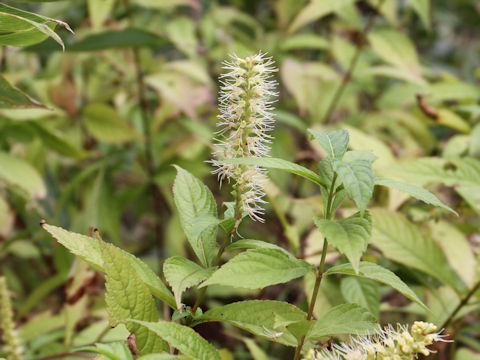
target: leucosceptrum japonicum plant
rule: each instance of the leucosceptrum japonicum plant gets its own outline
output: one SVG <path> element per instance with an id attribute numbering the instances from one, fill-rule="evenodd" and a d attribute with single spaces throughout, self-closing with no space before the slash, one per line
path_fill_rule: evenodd
<path id="1" fill-rule="evenodd" d="M 283 159 L 267 157 L 272 137 L 268 134 L 274 125 L 272 102 L 275 96 L 275 82 L 270 79 L 274 70 L 272 58 L 259 54 L 243 59 L 235 57 L 225 64 L 220 101 L 219 129 L 212 164 L 221 183 L 232 188 L 232 201 L 225 203 L 226 211 L 219 217 L 216 202 L 210 190 L 197 178 L 181 167 L 176 166 L 177 174 L 173 187 L 174 198 L 184 232 L 197 258 L 197 263 L 178 255 L 164 260 L 163 271 L 166 283 L 143 262 L 127 252 L 103 241 L 97 230 L 96 237 L 80 235 L 43 222 L 42 227 L 73 253 L 97 270 L 106 273 L 106 302 L 112 326 L 125 325 L 131 335 L 125 343 L 100 344 L 82 350 L 103 353 L 113 353 L 125 360 L 137 355 L 160 354 L 159 359 L 180 358 L 180 355 L 168 355 L 173 347 L 186 358 L 208 360 L 221 359 L 217 349 L 192 328 L 204 322 L 222 322 L 242 329 L 254 335 L 295 349 L 293 359 L 408 359 L 429 353 L 427 346 L 442 339 L 432 324 L 416 322 L 409 334 L 407 327 L 379 329 L 376 316 L 364 307 L 352 303 L 335 306 L 319 318 L 314 318 L 314 309 L 324 277 L 344 276 L 362 278 L 388 285 L 422 308 L 426 308 L 421 299 L 393 272 L 375 263 L 361 260 L 371 237 L 372 219 L 367 208 L 376 185 L 398 189 L 426 203 L 452 211 L 427 190 L 413 185 L 375 176 L 372 165 L 376 158 L 370 150 L 349 150 L 349 133 L 345 130 L 324 131 L 308 130 L 311 136 L 323 149 L 326 155 L 319 163 L 317 172 Z M 245 219 L 262 222 L 266 168 L 280 169 L 303 177 L 317 185 L 323 200 L 318 206 L 321 216 L 314 216 L 313 221 L 323 236 L 323 246 L 319 266 L 314 266 L 276 245 L 260 240 L 242 238 L 238 228 Z M 256 289 L 286 283 L 312 273 L 316 276 L 307 311 L 286 302 L 267 300 L 246 300 L 204 310 L 205 290 L 212 285 Z M 316 344 L 329 338 L 347 334 L 355 335 L 349 343 L 337 344 L 332 351 L 315 351 Z M 327 268 L 326 257 L 328 248 L 333 248 L 346 258 L 344 262 Z M 353 201 L 358 211 L 342 218 L 335 216 L 346 201 Z M 161 318 L 155 297 L 174 312 L 170 320 Z M 197 288 L 196 301 L 192 304 L 183 303 L 183 293 L 190 288 Z M 217 242 L 218 228 L 225 232 L 220 246 Z M 228 254 L 229 260 L 222 264 L 223 254 Z"/>

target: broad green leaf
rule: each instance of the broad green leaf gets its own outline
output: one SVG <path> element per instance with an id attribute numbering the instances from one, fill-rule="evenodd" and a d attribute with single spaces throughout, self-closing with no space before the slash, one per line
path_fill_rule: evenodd
<path id="1" fill-rule="evenodd" d="M 345 130 L 336 130 L 328 132 L 323 132 L 311 129 L 308 129 L 309 133 L 319 142 L 322 147 L 326 152 L 331 159 L 335 159 L 340 160 L 342 159 L 347 149 L 349 141 L 349 133 Z"/>
<path id="2" fill-rule="evenodd" d="M 215 200 L 211 192 L 201 181 L 185 170 L 178 166 L 174 166 L 177 170 L 177 175 L 173 186 L 174 200 L 179 213 L 182 227 L 192 248 L 204 267 L 209 267 L 213 259 L 216 244 L 217 225 L 211 225 L 209 229 L 203 230 L 200 237 L 195 237 L 193 226 L 195 219 L 202 216 L 206 216 L 217 217 L 217 210 Z"/>
<path id="3" fill-rule="evenodd" d="M 423 303 L 418 297 L 399 277 L 389 270 L 370 262 L 361 262 L 359 268 L 360 269 L 357 275 L 350 264 L 344 264 L 332 267 L 325 272 L 325 275 L 338 274 L 351 275 L 374 280 L 387 285 L 398 291 L 411 300 L 415 302 L 424 308 L 427 309 Z M 374 224 L 375 226 L 375 219 Z"/>
<path id="4" fill-rule="evenodd" d="M 115 326 L 119 323 L 127 319 L 132 319 L 155 322 L 160 318 L 153 298 L 148 288 L 138 275 L 130 261 L 123 255 L 121 250 L 112 245 L 101 242 L 100 245 L 106 276 L 106 291 L 105 298 L 110 319 L 111 324 Z M 169 351 L 168 345 L 149 330 L 135 323 L 128 322 L 126 325 L 129 331 L 136 335 L 136 341 L 140 354 L 146 354 L 154 352 Z"/>
<path id="5" fill-rule="evenodd" d="M 91 135 L 101 142 L 114 143 L 121 143 L 140 139 L 140 135 L 132 128 L 128 122 L 119 115 L 115 109 L 107 105 L 98 103 L 93 103 L 86 106 L 83 113 L 83 121 L 87 129 Z"/>
<path id="6" fill-rule="evenodd" d="M 276 249 L 262 249 L 254 249 L 246 251 L 234 257 L 219 269 L 206 281 L 200 287 L 216 284 L 251 289 L 260 289 L 267 286 L 286 282 L 304 275 L 308 272 L 312 270 L 312 266 L 303 260 L 294 259 L 283 251 Z"/>
<path id="7" fill-rule="evenodd" d="M 471 130 L 469 123 L 461 117 L 454 112 L 448 109 L 441 108 L 437 110 L 438 114 L 438 118 L 436 120 L 438 123 L 446 126 L 465 134 L 470 134 Z"/>
<path id="8" fill-rule="evenodd" d="M 325 49 L 329 47 L 328 41 L 324 38 L 315 34 L 311 34 L 307 33 L 308 34 L 300 34 L 291 36 L 281 43 L 280 46 L 283 51 L 287 51 L 301 49 Z"/>
<path id="9" fill-rule="evenodd" d="M 478 87 L 468 83 L 459 81 L 442 81 L 430 85 L 425 93 L 428 97 L 428 101 L 435 102 L 437 103 L 450 100 L 454 101 L 465 100 L 478 100 L 480 97 L 480 90 Z"/>
<path id="10" fill-rule="evenodd" d="M 249 300 L 234 303 L 211 309 L 198 318 L 196 323 L 212 321 L 226 322 L 254 334 L 285 345 L 292 346 L 297 346 L 296 338 L 285 329 L 288 324 L 306 319 L 307 314 L 295 306 L 285 302 L 266 300 Z"/>
<path id="11" fill-rule="evenodd" d="M 345 6 L 348 6 L 354 3 L 357 0 L 339 0 L 335 1 L 323 0 L 311 0 L 309 4 L 302 9 L 293 20 L 288 29 L 288 33 L 293 33 L 295 32 L 305 25 L 311 22 L 319 19 L 334 12 L 339 11 Z"/>
<path id="12" fill-rule="evenodd" d="M 127 323 L 133 323 L 149 330 L 154 333 L 192 359 L 197 360 L 221 360 L 219 355 L 214 346 L 210 344 L 196 332 L 192 329 L 188 327 L 172 322 L 161 321 L 157 322 L 149 322 L 143 321 L 131 320 Z"/>
<path id="13" fill-rule="evenodd" d="M 454 360 L 480 360 L 480 354 L 469 349 L 464 347 L 462 347 L 456 351 Z"/>
<path id="14" fill-rule="evenodd" d="M 268 168 L 284 170 L 297 175 L 301 176 L 318 184 L 323 186 L 327 185 L 324 179 L 312 171 L 302 166 L 292 162 L 285 160 L 277 158 L 260 158 L 247 157 L 243 158 L 239 158 L 226 160 L 222 161 L 227 164 L 240 164 L 245 165 L 258 166 Z"/>
<path id="15" fill-rule="evenodd" d="M 0 74 L 0 109 L 30 108 L 46 108 L 45 106 L 29 96 L 25 93 L 13 86 Z"/>
<path id="16" fill-rule="evenodd" d="M 65 230 L 59 227 L 47 224 L 42 224 L 43 229 L 50 233 L 55 239 L 72 253 L 88 263 L 97 270 L 104 272 L 104 265 L 99 242 L 97 239 L 87 236 Z M 141 279 L 148 287 L 153 294 L 160 299 L 168 303 L 172 308 L 176 307 L 175 299 L 171 293 L 156 274 L 144 263 L 133 255 L 120 249 L 122 253 L 130 262 Z"/>
<path id="17" fill-rule="evenodd" d="M 342 294 L 346 301 L 350 303 L 354 303 L 364 308 L 369 310 L 372 315 L 374 315 L 377 320 L 379 319 L 380 301 L 380 297 L 379 284 L 372 280 L 355 276 L 343 278 L 341 281 L 340 286 Z"/>
<path id="18" fill-rule="evenodd" d="M 426 28 L 429 29 L 431 28 L 431 0 L 409 0 L 409 4 L 414 10 L 420 18 Z"/>
<path id="19" fill-rule="evenodd" d="M 67 50 L 73 52 L 96 51 L 100 51 L 108 49 L 139 47 L 151 47 L 168 44 L 169 42 L 164 38 L 154 33 L 144 30 L 136 28 L 128 28 L 120 30 L 109 30 L 88 36 L 81 40 L 72 44 Z"/>
<path id="20" fill-rule="evenodd" d="M 228 250 L 243 249 L 257 249 L 261 248 L 276 249 L 284 252 L 289 256 L 293 258 L 296 258 L 286 250 L 277 245 L 264 241 L 260 240 L 248 239 L 242 239 L 234 242 L 227 247 Z"/>
<path id="21" fill-rule="evenodd" d="M 393 66 L 397 72 L 401 72 L 405 78 L 415 83 L 424 84 L 425 82 L 422 77 L 417 52 L 413 44 L 409 38 L 402 33 L 395 30 L 387 29 L 389 30 L 380 30 L 372 32 L 368 35 L 368 39 L 372 47 L 373 51 L 385 61 Z"/>
<path id="22" fill-rule="evenodd" d="M 407 193 L 413 197 L 426 203 L 443 208 L 458 215 L 455 211 L 446 205 L 441 202 L 436 196 L 427 190 L 421 187 L 411 184 L 400 182 L 392 179 L 384 178 L 378 178 L 378 176 L 375 180 L 376 185 L 384 186 L 402 191 Z"/>
<path id="23" fill-rule="evenodd" d="M 355 304 L 343 304 L 333 308 L 318 320 L 305 320 L 288 326 L 288 329 L 296 334 L 297 338 L 306 335 L 306 342 L 316 342 L 322 340 L 326 337 L 335 335 L 346 334 L 360 334 L 371 333 L 378 325 L 375 318 L 367 309 Z"/>
<path id="24" fill-rule="evenodd" d="M 56 134 L 51 130 L 39 122 L 35 121 L 31 121 L 27 124 L 32 127 L 42 140 L 42 141 L 47 147 L 60 154 L 69 157 L 79 159 L 86 157 L 86 152 L 82 149 L 75 146 L 69 142 L 64 139 L 63 137 Z"/>
<path id="25" fill-rule="evenodd" d="M 476 123 L 478 124 L 473 128 L 469 138 L 469 155 L 475 158 L 480 158 L 480 123 Z"/>
<path id="26" fill-rule="evenodd" d="M 451 266 L 465 283 L 470 287 L 474 285 L 477 265 L 477 261 L 471 245 L 464 234 L 452 224 L 445 221 L 431 221 L 429 224 L 430 232 L 432 237 L 439 245 L 442 249 Z"/>
<path id="27" fill-rule="evenodd" d="M 0 180 L 5 181 L 8 185 L 20 190 L 23 195 L 28 199 L 40 199 L 46 197 L 46 189 L 42 178 L 36 169 L 26 161 L 22 159 L 0 151 Z"/>
<path id="28" fill-rule="evenodd" d="M 119 341 L 117 342 L 113 342 L 105 344 L 99 343 L 95 344 L 95 346 L 89 346 L 78 349 L 83 352 L 90 352 L 102 355 L 109 360 L 133 360 L 132 354 L 125 341 Z"/>
<path id="29" fill-rule="evenodd" d="M 67 24 L 58 20 L 52 19 L 12 7 L 4 4 L 0 4 L 0 45 L 22 46 L 26 46 L 38 43 L 43 41 L 49 37 L 56 41 L 64 50 L 64 45 L 62 40 L 54 31 L 57 25 L 61 25 L 69 31 L 73 32 Z"/>
<path id="30" fill-rule="evenodd" d="M 182 309 L 181 298 L 184 291 L 189 288 L 198 284 L 209 277 L 214 272 L 214 268 L 205 269 L 193 262 L 180 256 L 174 256 L 165 260 L 163 267 L 164 274 L 167 281 L 170 285 L 175 295 L 175 300 L 179 311 Z"/>
<path id="31" fill-rule="evenodd" d="M 148 354 L 137 358 L 137 360 L 184 360 L 188 360 L 191 358 L 181 355 L 174 355 L 166 353 L 162 353 L 158 354 Z"/>
<path id="32" fill-rule="evenodd" d="M 192 228 L 191 232 L 193 237 L 197 239 L 202 236 L 203 232 L 207 231 L 207 232 L 211 230 L 212 228 L 217 226 L 221 224 L 222 220 L 217 218 L 217 217 L 209 215 L 203 215 L 198 217 L 194 220 L 192 224 Z"/>
<path id="33" fill-rule="evenodd" d="M 441 282 L 454 288 L 458 287 L 451 269 L 446 265 L 447 261 L 443 253 L 437 244 L 425 234 L 422 233 L 418 227 L 407 220 L 403 215 L 385 210 L 375 209 L 377 210 L 371 211 L 373 223 L 373 227 L 371 243 L 380 249 L 387 258 L 422 271 L 432 276 Z"/>
<path id="34" fill-rule="evenodd" d="M 87 4 L 90 20 L 91 20 L 92 28 L 96 30 L 100 29 L 107 18 L 113 7 L 116 0 L 87 0 Z"/>
<path id="35" fill-rule="evenodd" d="M 360 259 L 367 247 L 370 239 L 372 225 L 370 215 L 367 211 L 362 216 L 359 212 L 347 218 L 336 221 L 328 220 L 315 217 L 314 222 L 324 237 L 336 248 L 343 254 L 346 255 L 356 272 L 358 272 L 359 268 Z"/>
<path id="36" fill-rule="evenodd" d="M 372 167 L 371 161 L 367 160 L 354 160 L 350 162 L 339 160 L 334 160 L 334 169 L 337 173 L 340 180 L 344 186 L 348 196 L 354 201 L 362 213 L 365 210 L 372 197 L 375 177 Z"/>

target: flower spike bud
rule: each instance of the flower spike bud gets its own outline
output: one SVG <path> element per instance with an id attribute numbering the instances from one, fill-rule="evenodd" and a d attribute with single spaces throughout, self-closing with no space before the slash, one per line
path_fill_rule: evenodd
<path id="1" fill-rule="evenodd" d="M 5 352 L 7 359 L 16 360 L 22 360 L 23 358 L 22 354 L 23 350 L 18 333 L 14 326 L 12 305 L 10 300 L 10 296 L 5 277 L 0 276 L 0 329 L 2 334 L 1 339 L 4 343 L 3 350 Z"/>
<path id="2" fill-rule="evenodd" d="M 214 159 L 210 162 L 217 168 L 212 172 L 217 175 L 221 185 L 225 179 L 229 182 L 233 180 L 239 206 L 239 211 L 246 213 L 254 220 L 263 222 L 262 216 L 264 211 L 261 205 L 266 202 L 262 199 L 265 195 L 262 183 L 264 179 L 265 170 L 257 166 L 235 165 L 223 163 L 224 160 L 245 157 L 261 157 L 268 156 L 272 136 L 268 133 L 273 129 L 275 121 L 272 115 L 274 98 L 278 95 L 275 91 L 277 83 L 271 79 L 271 73 L 277 71 L 271 58 L 261 53 L 243 59 L 233 55 L 231 61 L 225 61 L 223 67 L 227 72 L 220 76 L 221 88 L 219 102 L 220 115 L 217 125 L 220 129 L 215 134 L 219 137 L 215 139 L 217 149 L 213 154 Z"/>
<path id="3" fill-rule="evenodd" d="M 410 360 L 418 358 L 418 353 L 427 356 L 434 352 L 427 347 L 438 341 L 448 342 L 443 335 L 439 334 L 435 325 L 428 322 L 414 322 L 409 332 L 408 326 L 398 324 L 395 330 L 390 324 L 383 329 L 377 329 L 373 335 L 351 337 L 349 342 L 334 345 L 333 349 L 316 351 L 312 349 L 306 354 L 305 360 Z"/>

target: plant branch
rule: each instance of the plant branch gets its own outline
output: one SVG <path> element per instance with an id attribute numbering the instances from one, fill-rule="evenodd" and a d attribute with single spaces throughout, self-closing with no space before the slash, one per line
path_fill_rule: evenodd
<path id="1" fill-rule="evenodd" d="M 365 44 L 365 40 L 367 35 L 373 26 L 375 22 L 376 16 L 375 18 L 376 12 L 372 12 L 369 17 L 365 26 L 361 34 L 361 38 L 356 46 L 355 52 L 350 62 L 347 70 L 344 74 L 341 81 L 340 85 L 337 89 L 328 107 L 323 120 L 324 123 L 328 122 L 333 112 L 338 104 L 345 89 L 347 84 L 349 83 L 353 76 L 354 71 L 359 59 Z M 377 11 L 383 4 L 384 0 L 380 0 L 378 6 L 376 7 Z"/>
<path id="2" fill-rule="evenodd" d="M 321 283 L 323 276 L 327 251 L 328 247 L 328 240 L 324 238 L 321 260 L 318 268 L 317 275 L 310 303 L 309 310 L 307 316 L 307 321 L 312 319 L 313 313 Z M 337 177 L 336 172 L 333 177 L 331 185 L 329 190 L 327 203 L 326 208 L 324 214 L 324 218 L 330 220 L 332 217 L 332 203 L 335 196 L 335 185 Z M 305 341 L 306 335 L 304 335 L 301 339 L 295 353 L 294 360 L 299 360 L 303 346 Z"/>
<path id="3" fill-rule="evenodd" d="M 453 320 L 456 315 L 468 302 L 471 298 L 480 288 L 480 281 L 474 285 L 474 286 L 465 296 L 449 316 L 440 327 L 440 329 L 445 329 Z"/>

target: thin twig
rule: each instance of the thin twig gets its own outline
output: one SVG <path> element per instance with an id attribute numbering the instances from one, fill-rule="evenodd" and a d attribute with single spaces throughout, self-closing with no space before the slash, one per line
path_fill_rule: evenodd
<path id="1" fill-rule="evenodd" d="M 466 295 L 457 306 L 454 310 L 444 322 L 440 327 L 440 329 L 445 329 L 452 321 L 456 315 L 468 302 L 471 298 L 480 288 L 480 281 L 475 284 L 475 285 Z"/>
<path id="2" fill-rule="evenodd" d="M 365 40 L 369 32 L 373 26 L 375 22 L 376 16 L 376 11 L 370 14 L 367 23 L 363 29 L 361 38 L 357 44 L 356 49 L 354 55 L 351 60 L 349 66 L 347 70 L 344 74 L 341 81 L 340 85 L 336 91 L 328 108 L 325 114 L 323 122 L 326 123 L 330 118 L 333 112 L 338 104 L 345 89 L 347 84 L 349 83 L 353 76 L 354 71 L 363 49 L 365 44 Z M 376 9 L 380 9 L 384 1 L 385 0 L 380 0 L 379 4 Z"/>
<path id="3" fill-rule="evenodd" d="M 321 283 L 323 276 L 327 251 L 328 247 L 328 242 L 326 238 L 324 238 L 321 260 L 318 268 L 316 281 L 314 287 L 307 316 L 307 321 L 312 319 L 313 313 Z M 331 185 L 329 190 L 327 203 L 324 218 L 330 220 L 332 217 L 332 203 L 335 196 L 334 190 L 337 177 L 337 173 L 333 177 Z M 301 339 L 295 353 L 294 360 L 299 360 L 301 353 L 306 338 L 305 334 Z"/>

